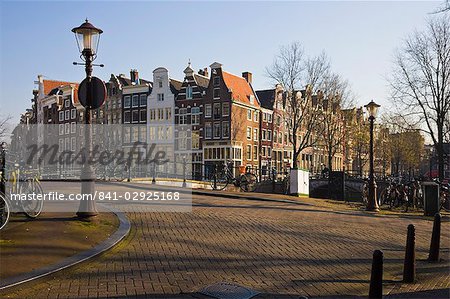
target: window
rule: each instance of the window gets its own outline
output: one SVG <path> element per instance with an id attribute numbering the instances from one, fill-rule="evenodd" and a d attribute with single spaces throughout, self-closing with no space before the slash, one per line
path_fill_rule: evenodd
<path id="1" fill-rule="evenodd" d="M 249 99 L 251 104 L 254 104 L 254 96 L 252 95 L 250 95 Z"/>
<path id="2" fill-rule="evenodd" d="M 251 131 L 251 127 L 247 127 L 246 136 L 247 136 L 247 140 L 251 140 L 251 136 L 252 132 Z"/>
<path id="3" fill-rule="evenodd" d="M 223 103 L 222 106 L 222 115 L 225 116 L 229 116 L 230 112 L 230 110 L 229 103 Z"/>
<path id="4" fill-rule="evenodd" d="M 158 120 L 164 120 L 164 109 L 160 108 L 158 110 Z"/>
<path id="5" fill-rule="evenodd" d="M 186 99 L 192 99 L 193 97 L 193 90 L 192 86 L 188 85 L 186 89 Z"/>
<path id="6" fill-rule="evenodd" d="M 282 144 L 283 142 L 283 135 L 280 131 L 278 139 L 278 143 Z"/>
<path id="7" fill-rule="evenodd" d="M 59 150 L 62 151 L 64 150 L 64 139 L 60 138 L 62 139 L 59 139 Z"/>
<path id="8" fill-rule="evenodd" d="M 155 120 L 156 118 L 156 111 L 155 109 L 151 109 L 150 112 L 150 120 Z"/>
<path id="9" fill-rule="evenodd" d="M 258 146 L 256 145 L 254 145 L 253 150 L 253 160 L 258 160 Z"/>
<path id="10" fill-rule="evenodd" d="M 71 112 L 71 119 L 75 119 L 76 117 L 76 109 L 72 109 Z"/>
<path id="11" fill-rule="evenodd" d="M 164 101 L 164 94 L 160 93 L 158 94 L 157 95 L 157 100 L 160 101 Z"/>
<path id="12" fill-rule="evenodd" d="M 139 127 L 135 126 L 133 127 L 132 128 L 132 137 L 131 135 L 132 140 L 130 141 L 134 142 L 139 141 Z"/>
<path id="13" fill-rule="evenodd" d="M 186 124 L 187 124 L 187 109 L 185 108 L 180 108 L 179 111 L 179 124 L 183 125 Z"/>
<path id="14" fill-rule="evenodd" d="M 247 110 L 247 120 L 250 120 L 251 122 L 252 118 L 252 112 L 249 108 L 249 110 Z"/>
<path id="15" fill-rule="evenodd" d="M 212 114 L 212 108 L 211 104 L 206 104 L 205 107 L 205 118 L 210 118 Z"/>
<path id="16" fill-rule="evenodd" d="M 247 151 L 246 156 L 247 160 L 251 160 L 252 154 L 251 156 L 251 152 L 252 146 L 251 145 L 247 145 Z"/>
<path id="17" fill-rule="evenodd" d="M 211 123 L 207 122 L 206 124 L 205 122 L 205 138 L 207 139 L 211 139 L 212 137 L 212 127 Z"/>
<path id="18" fill-rule="evenodd" d="M 213 96 L 215 100 L 216 99 L 220 98 L 220 90 L 219 88 L 215 88 L 213 92 Z"/>
<path id="19" fill-rule="evenodd" d="M 70 125 L 71 124 L 67 123 L 65 125 L 65 134 L 69 134 L 70 132 Z"/>
<path id="20" fill-rule="evenodd" d="M 258 141 L 258 130 L 259 129 L 255 128 L 253 130 L 253 137 L 254 141 Z"/>
<path id="21" fill-rule="evenodd" d="M 129 96 L 125 96 L 124 99 L 124 108 L 130 108 L 131 104 L 131 97 Z"/>
<path id="22" fill-rule="evenodd" d="M 187 132 L 185 131 L 181 131 L 179 132 L 178 141 L 178 148 L 181 150 L 186 150 L 187 148 Z"/>
<path id="23" fill-rule="evenodd" d="M 146 139 L 147 127 L 145 126 L 139 126 L 139 141 L 145 142 L 147 138 Z"/>
<path id="24" fill-rule="evenodd" d="M 261 152 L 262 157 L 265 157 L 267 153 L 267 149 L 266 146 L 262 146 L 262 154 Z"/>
<path id="25" fill-rule="evenodd" d="M 192 145 L 192 149 L 199 149 L 200 145 L 199 138 L 199 132 L 197 131 L 193 131 L 192 134 L 192 142 L 191 140 Z"/>
<path id="26" fill-rule="evenodd" d="M 76 133 L 76 124 L 77 123 L 73 122 L 71 124 L 71 132 L 72 134 Z"/>
<path id="27" fill-rule="evenodd" d="M 140 110 L 140 122 L 141 122 L 145 123 L 147 120 L 147 111 L 145 110 Z"/>
<path id="28" fill-rule="evenodd" d="M 219 122 L 215 122 L 217 123 L 214 123 L 214 138 L 220 138 L 221 136 L 220 131 L 220 127 L 221 127 Z"/>
<path id="29" fill-rule="evenodd" d="M 267 122 L 267 116 L 268 114 L 264 112 L 263 113 L 263 121 L 266 122 Z"/>
<path id="30" fill-rule="evenodd" d="M 286 133 L 285 132 L 284 137 L 285 144 L 288 144 L 288 134 Z"/>
<path id="31" fill-rule="evenodd" d="M 220 86 L 220 78 L 217 76 L 213 78 L 213 82 L 215 87 Z"/>
<path id="32" fill-rule="evenodd" d="M 71 100 L 67 99 L 65 101 L 65 106 L 66 108 L 70 107 L 70 101 Z"/>
<path id="33" fill-rule="evenodd" d="M 276 144 L 277 141 L 277 131 L 274 131 L 273 134 L 273 139 Z"/>
<path id="34" fill-rule="evenodd" d="M 260 112 L 256 111 L 254 113 L 254 122 L 259 122 L 259 113 Z"/>
<path id="35" fill-rule="evenodd" d="M 223 138 L 228 138 L 230 135 L 230 129 L 229 122 L 222 122 L 222 134 Z"/>
<path id="36" fill-rule="evenodd" d="M 70 118 L 70 112 L 71 111 L 67 110 L 65 112 L 65 120 L 69 120 Z"/>
<path id="37" fill-rule="evenodd" d="M 133 112 L 132 110 L 132 122 L 135 123 L 139 122 L 139 112 L 138 110 L 134 110 Z"/>
<path id="38" fill-rule="evenodd" d="M 273 131 L 269 130 L 267 132 L 267 140 L 270 141 L 272 140 L 272 132 Z"/>
<path id="39" fill-rule="evenodd" d="M 163 85 L 161 80 L 160 82 L 159 80 L 158 84 L 159 88 L 162 88 Z"/>
<path id="40" fill-rule="evenodd" d="M 71 150 L 74 151 L 75 151 L 76 145 L 76 139 L 77 138 L 73 137 L 71 139 Z"/>
<path id="41" fill-rule="evenodd" d="M 267 156 L 270 157 L 271 157 L 272 153 L 271 148 L 269 145 L 267 148 Z"/>
<path id="42" fill-rule="evenodd" d="M 279 116 L 277 116 L 276 120 L 276 124 L 278 127 L 281 123 L 281 117 Z"/>
<path id="43" fill-rule="evenodd" d="M 170 108 L 166 108 L 165 111 L 166 120 L 170 120 L 171 119 L 172 109 Z"/>
<path id="44" fill-rule="evenodd" d="M 267 131 L 264 129 L 262 129 L 262 139 L 263 141 L 266 140 L 267 136 L 266 138 Z"/>
<path id="45" fill-rule="evenodd" d="M 133 95 L 132 98 L 132 107 L 138 107 L 139 105 L 139 96 L 137 95 Z"/>
<path id="46" fill-rule="evenodd" d="M 60 111 L 59 114 L 59 121 L 63 121 L 64 119 L 64 111 Z"/>
<path id="47" fill-rule="evenodd" d="M 221 104 L 219 103 L 214 103 L 214 112 L 213 110 L 214 114 L 214 119 L 220 119 L 221 113 Z"/>
<path id="48" fill-rule="evenodd" d="M 59 135 L 63 135 L 64 133 L 64 124 L 59 124 Z"/>
<path id="49" fill-rule="evenodd" d="M 191 116 L 192 124 L 194 125 L 198 125 L 200 122 L 200 108 L 198 107 L 194 107 L 192 108 L 191 109 Z"/>
<path id="50" fill-rule="evenodd" d="M 143 95 L 140 95 L 140 106 L 142 107 L 146 107 L 147 105 L 147 96 L 145 94 L 141 94 Z"/>
<path id="51" fill-rule="evenodd" d="M 124 114 L 124 122 L 126 123 L 130 123 L 131 121 L 131 112 L 129 111 L 125 111 Z"/>
<path id="52" fill-rule="evenodd" d="M 271 123 L 272 123 L 272 114 L 269 113 L 267 116 L 268 122 Z"/>

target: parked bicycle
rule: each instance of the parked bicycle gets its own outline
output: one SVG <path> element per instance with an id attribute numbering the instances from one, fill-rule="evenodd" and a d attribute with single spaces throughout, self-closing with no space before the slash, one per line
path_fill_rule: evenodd
<path id="1" fill-rule="evenodd" d="M 251 173 L 249 168 L 244 166 L 239 167 L 244 167 L 244 171 L 241 171 L 241 174 L 237 177 L 234 176 L 232 162 L 228 160 L 223 166 L 221 170 L 215 167 L 214 171 L 210 174 L 209 179 L 210 184 L 213 190 L 224 190 L 229 184 L 233 184 L 237 187 L 240 187 L 241 190 L 245 192 L 251 192 L 255 191 L 257 184 L 257 176 Z"/>
<path id="2" fill-rule="evenodd" d="M 445 184 L 444 183 L 440 184 L 440 210 L 442 210 L 442 209 L 448 212 L 450 212 L 450 188 L 449 184 Z"/>
<path id="3" fill-rule="evenodd" d="M 43 190 L 39 180 L 39 175 L 29 170 L 21 173 L 17 164 L 14 164 L 15 169 L 11 171 L 9 179 L 6 179 L 5 176 L 1 175 L 2 183 L 8 187 L 5 194 L 0 193 L 0 229 L 6 226 L 6 225 L 9 220 L 11 211 L 13 210 L 23 214 L 29 218 L 35 218 L 39 216 L 43 208 L 43 201 L 35 199 L 33 200 L 24 200 L 18 199 L 12 200 L 12 196 L 27 196 L 30 194 L 42 194 Z"/>

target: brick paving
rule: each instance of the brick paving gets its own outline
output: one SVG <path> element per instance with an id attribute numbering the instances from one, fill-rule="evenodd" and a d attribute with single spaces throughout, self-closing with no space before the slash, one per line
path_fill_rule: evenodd
<path id="1" fill-rule="evenodd" d="M 193 213 L 128 213 L 133 227 L 129 236 L 114 249 L 91 261 L 40 280 L 0 293 L 0 297 L 23 298 L 78 298 L 135 297 L 206 298 L 197 293 L 203 287 L 222 281 L 233 282 L 261 292 L 258 298 L 339 297 L 367 296 L 369 284 L 372 252 L 376 249 L 383 250 L 385 259 L 384 272 L 384 293 L 391 297 L 410 297 L 416 292 L 417 298 L 446 296 L 450 286 L 449 259 L 450 230 L 448 221 L 443 223 L 441 245 L 443 262 L 435 264 L 425 263 L 433 221 L 400 217 L 381 217 L 354 211 L 335 210 L 315 204 L 316 200 L 308 199 L 301 200 L 305 204 L 295 204 L 200 196 L 195 195 L 193 199 Z M 410 222 L 416 226 L 416 250 L 418 283 L 414 284 L 401 284 L 401 277 L 407 226 Z"/>

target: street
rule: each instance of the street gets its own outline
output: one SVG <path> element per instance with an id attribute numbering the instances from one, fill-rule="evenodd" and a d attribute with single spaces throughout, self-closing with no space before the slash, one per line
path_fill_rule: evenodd
<path id="1" fill-rule="evenodd" d="M 32 295 L 37 298 L 118 297 L 168 295 L 199 296 L 196 292 L 209 285 L 219 282 L 233 282 L 260 292 L 263 298 L 284 295 L 316 297 L 345 295 L 367 296 L 373 251 L 378 248 L 384 252 L 384 294 L 393 294 L 433 289 L 438 290 L 436 294 L 448 294 L 450 279 L 448 271 L 450 234 L 448 222 L 443 222 L 441 245 L 443 262 L 429 266 L 423 260 L 427 257 L 432 226 L 432 221 L 393 216 L 377 216 L 361 212 L 324 207 L 316 204 L 317 199 L 299 199 L 298 204 L 192 195 L 193 211 L 189 213 L 127 213 L 132 225 L 130 234 L 117 246 L 99 257 L 75 267 L 37 281 L 0 293 L 2 297 L 24 298 Z M 418 283 L 413 285 L 400 285 L 402 270 L 407 226 L 410 222 L 416 226 L 416 254 L 418 266 Z M 136 184 L 107 184 L 97 183 L 97 189 L 121 192 L 135 190 Z M 68 192 L 79 190 L 77 183 L 54 183 L 49 183 L 53 189 L 61 188 Z"/>

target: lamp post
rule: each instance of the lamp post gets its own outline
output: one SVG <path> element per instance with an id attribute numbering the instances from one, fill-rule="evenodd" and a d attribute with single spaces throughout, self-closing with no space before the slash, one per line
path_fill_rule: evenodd
<path id="1" fill-rule="evenodd" d="M 1 162 L 0 169 L 1 173 L 0 182 L 0 194 L 5 194 L 6 188 L 5 183 L 6 185 L 6 175 L 5 171 L 6 167 L 6 150 L 7 146 L 6 142 L 1 142 L 0 146 L 1 154 Z"/>
<path id="2" fill-rule="evenodd" d="M 366 209 L 368 211 L 379 211 L 379 207 L 378 207 L 376 190 L 377 188 L 374 176 L 374 159 L 373 140 L 374 122 L 377 114 L 378 108 L 381 106 L 372 101 L 365 106 L 369 114 L 370 130 L 370 142 L 369 157 L 370 161 L 369 178 L 369 188 L 368 201 Z"/>
<path id="3" fill-rule="evenodd" d="M 85 146 L 86 154 L 91 155 L 92 151 L 92 139 L 91 112 L 93 104 L 92 83 L 92 74 L 93 66 L 92 62 L 96 59 L 99 40 L 103 31 L 89 23 L 87 19 L 84 23 L 78 27 L 73 28 L 72 31 L 75 35 L 79 52 L 81 53 L 80 57 L 84 62 L 85 69 L 87 82 L 87 98 L 85 108 Z M 88 218 L 98 215 L 93 195 L 95 191 L 95 172 L 92 164 L 88 162 L 83 166 L 81 178 L 81 194 L 90 194 L 92 198 L 87 197 L 80 201 L 80 205 L 77 214 L 78 218 Z M 79 63 L 74 62 L 74 65 L 78 65 Z"/>

